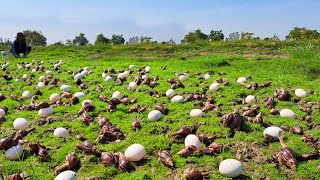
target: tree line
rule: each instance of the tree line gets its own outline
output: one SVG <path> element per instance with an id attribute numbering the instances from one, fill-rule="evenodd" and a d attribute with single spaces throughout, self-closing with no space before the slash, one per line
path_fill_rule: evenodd
<path id="1" fill-rule="evenodd" d="M 186 43 L 190 44 L 194 43 L 198 41 L 233 41 L 247 39 L 255 39 L 259 40 L 261 38 L 253 35 L 255 34 L 251 32 L 235 32 L 231 33 L 226 37 L 222 30 L 211 30 L 209 34 L 206 34 L 201 31 L 201 29 L 198 29 L 193 32 L 190 32 L 184 36 L 184 37 L 181 41 L 182 44 Z M 141 44 L 145 43 L 164 44 L 175 44 L 176 42 L 171 39 L 168 41 L 158 42 L 152 40 L 152 37 L 146 36 L 139 36 L 130 37 L 127 42 L 121 33 L 121 35 L 112 34 L 111 38 L 105 37 L 102 33 L 97 36 L 94 44 L 97 45 L 110 44 L 114 45 L 127 44 Z M 294 27 L 285 38 L 287 40 L 307 40 L 320 39 L 320 33 L 316 30 L 312 30 L 305 27 Z M 26 35 L 26 43 L 35 46 L 47 46 L 47 40 L 41 31 L 35 31 L 27 30 L 22 32 Z M 65 43 L 63 42 L 57 42 L 53 45 L 79 45 L 81 46 L 89 44 L 89 40 L 86 38 L 84 33 L 81 33 L 73 39 L 67 39 Z M 0 38 L 0 44 L 5 45 L 10 45 L 11 41 L 8 39 L 4 39 Z M 264 40 L 281 40 L 276 34 L 273 36 L 264 38 Z"/>

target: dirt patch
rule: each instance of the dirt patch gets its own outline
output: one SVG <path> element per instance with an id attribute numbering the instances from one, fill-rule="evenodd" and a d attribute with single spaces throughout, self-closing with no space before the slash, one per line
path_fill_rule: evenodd
<path id="1" fill-rule="evenodd" d="M 251 162 L 253 161 L 259 164 L 264 162 L 268 159 L 267 158 L 261 150 L 263 148 L 262 145 L 263 144 L 255 143 L 241 143 L 233 145 L 232 148 L 236 149 L 236 158 L 241 161 L 244 162 Z"/>
<path id="2" fill-rule="evenodd" d="M 289 55 L 287 54 L 267 54 L 253 53 L 250 53 L 242 55 L 246 58 L 253 58 L 257 60 L 270 60 L 275 58 L 288 59 L 289 57 Z"/>

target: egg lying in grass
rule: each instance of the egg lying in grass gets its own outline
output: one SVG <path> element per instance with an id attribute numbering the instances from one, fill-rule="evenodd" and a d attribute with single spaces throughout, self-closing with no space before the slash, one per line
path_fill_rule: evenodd
<path id="1" fill-rule="evenodd" d="M 180 75 L 179 78 L 180 81 L 186 81 L 187 80 L 187 76 L 183 75 Z"/>
<path id="2" fill-rule="evenodd" d="M 129 85 L 128 85 L 130 90 L 136 90 L 137 86 L 136 82 L 130 82 Z"/>
<path id="3" fill-rule="evenodd" d="M 115 98 L 120 100 L 122 97 L 121 93 L 119 91 L 115 91 L 112 95 L 112 98 Z"/>
<path id="4" fill-rule="evenodd" d="M 148 115 L 148 119 L 151 121 L 156 121 L 162 118 L 162 113 L 158 110 L 152 110 Z"/>
<path id="5" fill-rule="evenodd" d="M 235 159 L 227 159 L 225 160 L 224 160 L 220 163 L 219 168 L 220 173 L 225 176 L 230 178 L 234 178 L 240 175 L 243 171 L 243 166 L 241 162 Z"/>
<path id="6" fill-rule="evenodd" d="M 193 145 L 197 147 L 197 149 L 200 149 L 201 147 L 201 143 L 199 139 L 196 135 L 192 134 L 189 134 L 185 139 L 185 147 L 190 146 L 188 145 Z"/>
<path id="7" fill-rule="evenodd" d="M 85 97 L 86 96 L 85 93 L 81 92 L 76 92 L 74 95 L 74 97 L 76 97 L 80 99 L 81 98 Z"/>
<path id="8" fill-rule="evenodd" d="M 183 103 L 184 100 L 183 96 L 177 95 L 175 96 L 171 99 L 171 102 L 174 102 Z"/>
<path id="9" fill-rule="evenodd" d="M 189 114 L 191 117 L 202 117 L 204 113 L 203 112 L 201 109 L 192 109 Z"/>
<path id="10" fill-rule="evenodd" d="M 271 126 L 267 128 L 263 131 L 263 134 L 265 138 L 271 137 L 273 139 L 278 139 L 278 137 L 282 136 L 283 132 L 284 131 L 280 128 L 276 126 Z"/>
<path id="11" fill-rule="evenodd" d="M 307 92 L 305 90 L 301 89 L 296 89 L 295 91 L 295 95 L 300 98 L 303 98 L 307 96 Z"/>
<path id="12" fill-rule="evenodd" d="M 220 87 L 219 83 L 212 83 L 209 88 L 209 90 L 213 91 L 214 90 L 219 90 L 220 88 Z"/>
<path id="13" fill-rule="evenodd" d="M 60 88 L 60 90 L 67 92 L 71 92 L 72 89 L 71 88 L 69 85 L 62 85 Z"/>
<path id="14" fill-rule="evenodd" d="M 166 92 L 166 96 L 169 97 L 174 93 L 174 90 L 172 89 L 168 89 Z"/>
<path id="15" fill-rule="evenodd" d="M 46 107 L 48 108 L 43 108 L 38 111 L 38 115 L 42 118 L 45 118 L 53 114 L 53 109 L 50 107 Z"/>
<path id="16" fill-rule="evenodd" d="M 65 138 L 69 136 L 69 131 L 67 129 L 60 127 L 59 127 L 55 129 L 54 132 L 54 136 Z"/>
<path id="17" fill-rule="evenodd" d="M 256 97 L 252 95 L 248 95 L 245 99 L 245 102 L 248 104 L 252 104 L 256 103 Z"/>
<path id="18" fill-rule="evenodd" d="M 146 156 L 146 151 L 144 147 L 140 144 L 134 144 L 130 145 L 127 149 L 126 148 L 125 155 L 129 161 L 139 161 L 144 158 L 145 154 Z"/>
<path id="19" fill-rule="evenodd" d="M 31 98 L 31 93 L 28 91 L 24 91 L 22 94 L 22 98 L 25 99 L 27 99 Z"/>
<path id="20" fill-rule="evenodd" d="M 58 176 L 55 176 L 57 177 L 53 180 L 76 180 L 76 173 L 74 171 L 68 170 L 66 171 L 61 172 Z"/>
<path id="21" fill-rule="evenodd" d="M 26 119 L 22 118 L 18 118 L 14 120 L 13 125 L 16 130 L 25 130 L 29 127 L 29 123 Z"/>
<path id="22" fill-rule="evenodd" d="M 288 109 L 282 109 L 280 112 L 280 116 L 282 117 L 295 119 L 297 116 L 296 115 L 292 110 Z"/>
<path id="23" fill-rule="evenodd" d="M 54 94 L 51 94 L 49 100 L 50 98 L 50 101 L 54 103 L 60 100 L 61 98 L 62 97 L 58 94 L 56 93 L 52 93 Z"/>
<path id="24" fill-rule="evenodd" d="M 18 144 L 17 145 L 12 147 L 5 151 L 5 155 L 7 159 L 12 160 L 18 160 L 21 156 L 23 152 L 23 148 L 22 145 Z"/>
<path id="25" fill-rule="evenodd" d="M 237 79 L 237 82 L 241 84 L 246 82 L 248 80 L 244 77 L 241 77 Z"/>

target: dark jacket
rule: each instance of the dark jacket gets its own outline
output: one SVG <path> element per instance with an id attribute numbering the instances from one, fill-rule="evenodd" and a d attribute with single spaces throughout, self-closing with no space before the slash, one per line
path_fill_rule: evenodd
<path id="1" fill-rule="evenodd" d="M 23 55 L 27 55 L 29 53 L 28 50 L 27 45 L 25 41 L 25 40 L 20 44 L 16 41 L 18 40 L 16 40 L 12 42 L 11 46 L 11 50 L 10 50 L 15 57 L 19 55 L 21 53 L 23 53 Z"/>

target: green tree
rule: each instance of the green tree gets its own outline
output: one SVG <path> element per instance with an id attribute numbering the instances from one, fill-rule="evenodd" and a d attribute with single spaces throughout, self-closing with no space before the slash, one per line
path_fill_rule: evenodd
<path id="1" fill-rule="evenodd" d="M 240 40 L 240 33 L 238 32 L 232 32 L 234 33 L 230 33 L 229 36 L 228 40 L 233 41 Z"/>
<path id="2" fill-rule="evenodd" d="M 25 34 L 26 39 L 26 43 L 31 45 L 34 46 L 46 46 L 47 44 L 47 40 L 45 36 L 44 35 L 43 36 L 41 31 L 37 31 L 25 30 L 27 31 L 23 31 L 24 36 Z"/>
<path id="3" fill-rule="evenodd" d="M 134 37 L 129 38 L 129 40 L 128 44 L 139 44 L 139 37 L 138 36 L 134 36 Z"/>
<path id="4" fill-rule="evenodd" d="M 254 37 L 253 38 L 254 33 L 248 32 L 241 32 L 240 38 L 243 39 L 253 39 Z"/>
<path id="5" fill-rule="evenodd" d="M 11 43 L 11 41 L 10 40 L 5 38 L 5 39 L 0 38 L 0 44 L 3 45 L 10 45 Z"/>
<path id="6" fill-rule="evenodd" d="M 152 37 L 145 36 L 141 36 L 140 39 L 140 43 L 151 43 L 151 41 Z"/>
<path id="7" fill-rule="evenodd" d="M 196 29 L 194 33 L 198 41 L 199 40 L 204 40 L 208 39 L 208 35 L 207 35 L 203 33 L 202 32 L 200 29 L 197 29 L 197 31 Z"/>
<path id="8" fill-rule="evenodd" d="M 224 33 L 223 35 L 222 30 L 219 31 L 211 30 L 209 35 L 209 39 L 212 41 L 219 41 L 224 40 Z"/>
<path id="9" fill-rule="evenodd" d="M 305 28 L 307 27 L 298 28 L 300 27 L 295 27 L 294 29 L 290 31 L 290 32 L 286 38 L 286 39 L 297 40 L 304 40 L 319 39 L 320 37 L 320 33 L 316 30 L 312 30 Z"/>
<path id="10" fill-rule="evenodd" d="M 194 43 L 197 39 L 197 38 L 194 32 L 190 32 L 186 35 L 185 36 L 183 42 L 188 43 Z"/>
<path id="11" fill-rule="evenodd" d="M 80 33 L 80 35 L 75 37 L 76 38 L 72 40 L 73 44 L 78 45 L 87 45 L 89 42 L 85 36 L 85 34 L 84 33 Z"/>
<path id="12" fill-rule="evenodd" d="M 111 43 L 115 45 L 120 44 L 124 44 L 125 40 L 123 36 L 124 35 L 114 35 L 116 34 L 112 35 L 111 42 Z"/>
<path id="13" fill-rule="evenodd" d="M 104 36 L 102 33 L 98 35 L 95 42 L 95 45 L 102 44 L 106 44 L 110 43 L 110 39 L 109 39 L 105 37 Z"/>
<path id="14" fill-rule="evenodd" d="M 186 35 L 185 36 L 183 40 L 181 41 L 184 43 L 193 43 L 198 40 L 206 40 L 208 39 L 208 35 L 207 35 L 203 33 L 201 33 L 203 32 L 199 29 L 195 30 L 194 32 L 190 32 Z"/>

